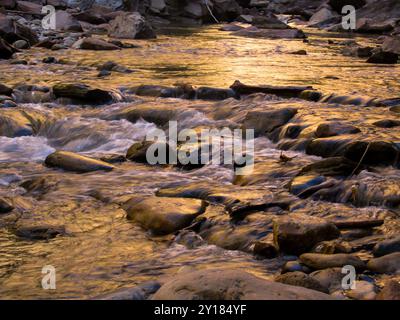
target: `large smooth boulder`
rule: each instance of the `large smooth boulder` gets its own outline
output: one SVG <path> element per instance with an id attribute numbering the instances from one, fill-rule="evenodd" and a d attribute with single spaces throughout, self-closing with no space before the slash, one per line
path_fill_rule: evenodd
<path id="1" fill-rule="evenodd" d="M 276 244 L 280 251 L 290 254 L 298 255 L 309 251 L 317 244 L 322 241 L 331 240 L 338 238 L 340 234 L 340 232 L 334 224 L 323 219 L 315 217 L 298 214 L 292 214 L 288 216 L 281 217 L 275 220 L 273 225 L 274 239 L 274 243 Z"/>
<path id="2" fill-rule="evenodd" d="M 378 258 L 374 258 L 368 261 L 367 266 L 368 270 L 372 271 L 376 273 L 397 274 L 400 272 L 400 252 L 395 252 L 397 253 L 392 253 Z"/>
<path id="3" fill-rule="evenodd" d="M 67 11 L 63 11 L 59 10 L 60 11 L 56 11 L 55 19 L 56 23 L 56 29 L 62 31 L 70 31 L 81 32 L 82 28 L 78 20 L 69 13 Z"/>
<path id="4" fill-rule="evenodd" d="M 316 291 L 300 287 L 283 284 L 259 278 L 242 270 L 236 269 L 207 269 L 198 271 L 179 274 L 169 281 L 164 284 L 155 294 L 152 299 L 155 300 L 327 300 L 332 299 L 329 295 Z"/>
<path id="5" fill-rule="evenodd" d="M 115 167 L 105 162 L 88 157 L 76 153 L 65 151 L 56 151 L 48 156 L 45 160 L 45 164 L 49 167 L 53 167 L 63 169 L 67 171 L 79 172 L 80 173 L 103 170 L 101 171 L 111 171 Z"/>
<path id="6" fill-rule="evenodd" d="M 74 100 L 72 102 L 92 104 L 105 104 L 115 102 L 122 100 L 122 97 L 118 93 L 97 88 L 93 88 L 87 85 L 83 84 L 74 84 L 70 83 L 68 84 L 57 84 L 53 86 L 53 93 L 56 98 L 69 98 Z"/>
<path id="7" fill-rule="evenodd" d="M 183 198 L 175 198 L 155 197 L 151 197 L 142 199 L 134 198 L 129 201 L 125 204 L 124 208 L 127 213 L 127 218 L 136 222 L 141 225 L 144 229 L 152 231 L 155 234 L 170 234 L 189 226 L 196 217 L 204 212 L 207 204 L 202 200 Z"/>
<path id="8" fill-rule="evenodd" d="M 89 50 L 93 50 L 97 51 L 106 50 L 106 51 L 113 50 L 119 50 L 121 49 L 117 46 L 104 40 L 97 38 L 91 37 L 87 37 L 89 38 L 83 38 L 75 42 L 72 47 L 76 49 Z"/>
<path id="9" fill-rule="evenodd" d="M 245 119 L 242 126 L 246 129 L 255 129 L 255 136 L 266 134 L 281 126 L 285 124 L 297 113 L 297 109 L 293 108 L 286 108 L 282 109 L 268 111 L 251 111 L 247 113 Z"/>
<path id="10" fill-rule="evenodd" d="M 156 38 L 156 34 L 151 26 L 140 13 L 136 12 L 131 13 L 127 12 L 119 15 L 114 20 L 110 22 L 110 26 L 108 35 L 115 38 L 136 39 L 149 39 Z"/>
<path id="11" fill-rule="evenodd" d="M 289 29 L 289 26 L 285 23 L 279 20 L 275 15 L 271 14 L 267 15 L 259 16 L 254 16 L 252 19 L 251 24 L 256 27 L 262 29 Z"/>
<path id="12" fill-rule="evenodd" d="M 300 256 L 301 263 L 313 269 L 317 270 L 330 268 L 341 267 L 348 265 L 351 265 L 358 270 L 362 270 L 365 269 L 365 263 L 358 257 L 351 254 L 340 253 L 336 254 L 331 254 L 309 253 L 305 253 Z"/>

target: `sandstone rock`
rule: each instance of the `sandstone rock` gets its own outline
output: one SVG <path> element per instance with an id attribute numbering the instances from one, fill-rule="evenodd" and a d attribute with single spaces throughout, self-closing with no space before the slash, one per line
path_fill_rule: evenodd
<path id="1" fill-rule="evenodd" d="M 325 269 L 338 267 L 342 267 L 346 265 L 351 265 L 358 270 L 362 270 L 365 269 L 365 263 L 361 259 L 356 256 L 349 254 L 342 253 L 334 254 L 305 253 L 300 256 L 300 261 L 305 265 L 313 269 L 319 270 L 320 269 Z"/>
<path id="2" fill-rule="evenodd" d="M 311 270 L 306 266 L 301 264 L 299 261 L 289 261 L 285 263 L 285 264 L 282 268 L 281 273 L 284 274 L 289 272 L 293 272 L 297 271 L 309 274 Z"/>
<path id="3" fill-rule="evenodd" d="M 377 300 L 400 300 L 400 284 L 398 281 L 390 280 L 385 283 L 385 284 L 383 289 L 377 294 L 376 299 Z"/>
<path id="4" fill-rule="evenodd" d="M 6 213 L 11 212 L 14 208 L 10 201 L 4 198 L 0 197 L 0 214 L 2 214 Z"/>
<path id="5" fill-rule="evenodd" d="M 260 29 L 256 27 L 251 27 L 243 29 L 231 33 L 236 36 L 241 36 L 253 38 L 288 39 L 302 39 L 306 38 L 305 34 L 301 30 L 293 28 L 291 29 Z"/>
<path id="6" fill-rule="evenodd" d="M 54 167 L 70 171 L 82 173 L 87 172 L 102 170 L 107 171 L 111 171 L 115 167 L 107 163 L 99 160 L 98 160 L 84 156 L 72 152 L 64 151 L 56 151 L 48 156 L 45 160 L 45 164 L 49 167 Z"/>
<path id="7" fill-rule="evenodd" d="M 373 125 L 378 126 L 376 127 L 387 128 L 391 128 L 400 126 L 400 120 L 390 119 L 386 119 L 388 120 L 380 120 L 373 123 Z"/>
<path id="8" fill-rule="evenodd" d="M 199 87 L 196 91 L 196 95 L 197 99 L 212 100 L 223 100 L 234 97 L 236 96 L 235 92 L 231 89 L 223 89 L 207 87 Z"/>
<path id="9" fill-rule="evenodd" d="M 169 159 L 169 155 L 172 150 L 168 143 L 160 142 L 146 141 L 141 142 L 137 142 L 132 145 L 128 150 L 126 156 L 128 160 L 141 163 L 151 164 L 153 163 L 149 163 L 148 151 L 150 155 L 155 154 L 156 150 L 160 151 L 161 150 L 166 151 L 162 153 L 166 156 L 162 164 L 167 164 Z"/>
<path id="10" fill-rule="evenodd" d="M 250 300 L 320 300 L 332 299 L 329 295 L 316 291 L 304 288 L 292 286 L 261 279 L 241 270 L 206 269 L 204 270 L 181 274 L 179 274 L 170 281 L 164 284 L 155 294 L 152 299 L 155 300 Z"/>
<path id="11" fill-rule="evenodd" d="M 255 93 L 259 93 L 272 94 L 288 98 L 293 97 L 299 97 L 303 91 L 313 89 L 309 86 L 267 86 L 269 85 L 256 86 L 246 85 L 237 80 L 229 87 L 233 90 L 239 95 L 247 95 Z"/>
<path id="12" fill-rule="evenodd" d="M 377 243 L 373 249 L 373 252 L 374 256 L 378 257 L 382 256 L 396 252 L 400 252 L 400 237 L 394 237 L 396 238 L 387 239 Z"/>
<path id="13" fill-rule="evenodd" d="M 57 30 L 64 31 L 72 31 L 81 32 L 82 28 L 78 20 L 71 15 L 71 14 L 66 11 L 58 10 L 55 15 L 56 27 Z"/>
<path id="14" fill-rule="evenodd" d="M 329 157 L 331 158 L 324 159 L 310 164 L 302 168 L 299 175 L 307 175 L 313 173 L 320 175 L 327 176 L 342 176 L 346 177 L 350 175 L 357 167 L 357 163 L 349 160 L 343 157 Z"/>
<path id="15" fill-rule="evenodd" d="M 339 237 L 340 233 L 336 226 L 331 223 L 319 218 L 296 214 L 291 214 L 290 216 L 278 218 L 274 222 L 274 242 L 279 248 L 279 250 L 289 254 L 295 254 L 297 255 L 309 251 L 318 243 L 325 240 L 331 240 Z"/>
<path id="16" fill-rule="evenodd" d="M 378 258 L 374 258 L 370 260 L 367 264 L 367 268 L 371 271 L 378 273 L 396 274 L 400 272 L 400 252 L 395 252 L 397 253 L 392 253 Z"/>
<path id="17" fill-rule="evenodd" d="M 149 230 L 156 234 L 170 234 L 189 226 L 194 219 L 205 211 L 206 203 L 201 200 L 182 198 L 168 198 L 154 197 L 155 196 L 143 199 L 133 198 L 124 205 L 124 208 L 127 213 L 127 218 L 140 224 L 144 229 Z"/>
<path id="18" fill-rule="evenodd" d="M 296 272 L 291 272 L 280 275 L 276 277 L 275 276 L 275 281 L 289 285 L 307 288 L 313 290 L 319 291 L 325 293 L 329 293 L 329 289 L 325 287 L 320 284 L 319 281 L 303 272 L 295 271 Z"/>
<path id="19" fill-rule="evenodd" d="M 361 33 L 372 33 L 370 34 L 376 33 L 380 34 L 381 33 L 388 32 L 394 29 L 395 21 L 382 21 L 378 22 L 374 19 L 364 18 L 359 18 L 358 20 L 357 18 L 356 28 L 356 32 Z"/>
<path id="20" fill-rule="evenodd" d="M 382 46 L 382 50 L 385 52 L 391 52 L 400 55 L 400 36 L 396 36 L 394 37 L 387 37 L 383 43 Z"/>
<path id="21" fill-rule="evenodd" d="M 261 16 L 258 15 L 253 17 L 251 24 L 256 27 L 262 29 L 289 29 L 288 25 L 281 21 L 272 14 L 270 14 L 266 16 L 265 15 Z"/>
<path id="22" fill-rule="evenodd" d="M 318 25 L 319 26 L 331 21 L 335 22 L 338 17 L 338 14 L 326 7 L 324 7 L 319 10 L 313 14 L 308 23 L 310 25 L 314 26 Z"/>
<path id="23" fill-rule="evenodd" d="M 92 37 L 87 37 L 89 38 L 83 38 L 75 42 L 72 46 L 72 47 L 76 49 L 89 50 L 97 50 L 95 51 L 102 50 L 119 50 L 121 49 L 117 46 L 101 39 Z"/>
<path id="24" fill-rule="evenodd" d="M 310 274 L 310 276 L 317 280 L 322 286 L 328 288 L 330 293 L 337 291 L 342 289 L 342 281 L 343 279 L 346 275 L 346 273 L 342 273 L 342 268 L 329 268 L 327 269 L 326 269 L 315 271 Z"/>
<path id="25" fill-rule="evenodd" d="M 110 23 L 110 27 L 108 35 L 111 37 L 119 38 L 134 39 L 149 39 L 156 38 L 156 35 L 150 24 L 146 21 L 144 17 L 137 12 L 132 13 L 125 13 L 118 16 L 112 21 Z"/>

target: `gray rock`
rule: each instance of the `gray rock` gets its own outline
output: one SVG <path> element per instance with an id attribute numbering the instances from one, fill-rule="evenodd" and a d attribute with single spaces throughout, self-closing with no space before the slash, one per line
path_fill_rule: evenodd
<path id="1" fill-rule="evenodd" d="M 328 288 L 330 293 L 334 292 L 338 290 L 342 290 L 342 281 L 346 274 L 342 272 L 342 268 L 329 268 L 327 269 L 319 270 L 311 273 L 310 276 L 318 280 L 321 285 Z"/>
<path id="2" fill-rule="evenodd" d="M 274 282 L 259 278 L 242 270 L 228 269 L 207 269 L 198 271 L 180 274 L 176 276 L 170 281 L 164 284 L 155 294 L 152 298 L 154 300 L 328 300 L 332 299 L 329 295 L 316 291 L 300 287 Z"/>
<path id="3" fill-rule="evenodd" d="M 54 167 L 70 171 L 82 173 L 101 170 L 106 171 L 110 171 L 114 169 L 114 166 L 102 161 L 91 158 L 77 154 L 72 152 L 64 151 L 56 151 L 48 156 L 45 160 L 45 164 L 49 167 Z"/>
<path id="4" fill-rule="evenodd" d="M 101 50 L 105 50 L 109 51 L 110 50 L 119 50 L 121 49 L 117 46 L 113 44 L 98 38 L 90 37 L 86 38 L 84 38 L 77 41 L 72 45 L 72 48 L 86 50 L 93 50 L 97 51 Z"/>
<path id="5" fill-rule="evenodd" d="M 156 38 L 156 35 L 150 24 L 146 21 L 144 17 L 137 12 L 132 13 L 128 13 L 119 14 L 114 20 L 110 22 L 110 26 L 108 35 L 115 38 L 138 39 L 149 39 Z"/>
<path id="6" fill-rule="evenodd" d="M 29 43 L 27 41 L 23 40 L 17 40 L 17 41 L 13 43 L 13 46 L 18 49 L 28 49 L 29 47 Z"/>
<path id="7" fill-rule="evenodd" d="M 144 229 L 149 230 L 156 234 L 169 234 L 177 231 L 189 226 L 194 219 L 205 211 L 206 205 L 204 201 L 193 199 L 179 198 L 148 197 L 150 198 L 140 199 L 134 198 L 128 201 L 124 206 L 128 219 L 132 220 L 140 224 Z"/>
<path id="8" fill-rule="evenodd" d="M 341 254 L 329 254 L 309 253 L 305 253 L 300 256 L 300 261 L 305 265 L 311 268 L 316 270 L 332 268 L 338 267 L 342 267 L 346 265 L 350 265 L 359 270 L 365 270 L 365 263 L 361 259 L 356 256 L 349 254 L 339 253 Z"/>

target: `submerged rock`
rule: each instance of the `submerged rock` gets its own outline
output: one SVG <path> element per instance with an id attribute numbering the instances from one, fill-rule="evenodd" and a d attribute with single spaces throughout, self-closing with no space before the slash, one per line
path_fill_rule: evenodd
<path id="1" fill-rule="evenodd" d="M 140 224 L 144 229 L 149 230 L 157 234 L 169 234 L 180 230 L 190 225 L 194 219 L 205 211 L 206 203 L 202 200 L 182 198 L 172 198 L 154 197 L 155 196 L 143 199 L 134 198 L 127 202 L 124 206 L 128 219 L 132 220 Z"/>
<path id="2" fill-rule="evenodd" d="M 368 261 L 367 266 L 368 270 L 378 273 L 395 274 L 399 273 L 400 271 L 400 252 L 395 252 L 397 253 L 392 253 L 378 258 L 374 258 Z"/>
<path id="3" fill-rule="evenodd" d="M 231 89 L 223 89 L 207 87 L 199 87 L 196 91 L 196 95 L 197 99 L 212 100 L 226 100 L 224 99 L 232 98 L 236 96 L 235 92 Z"/>
<path id="4" fill-rule="evenodd" d="M 303 91 L 307 90 L 311 90 L 313 88 L 310 86 L 272 86 L 266 85 L 258 86 L 246 85 L 242 83 L 238 80 L 237 80 L 229 87 L 233 90 L 239 95 L 247 95 L 255 93 L 259 93 L 272 94 L 279 96 L 288 98 L 293 97 L 299 97 Z"/>
<path id="5" fill-rule="evenodd" d="M 398 281 L 390 280 L 385 283 L 384 288 L 380 291 L 376 297 L 376 300 L 400 300 L 400 284 Z"/>
<path id="6" fill-rule="evenodd" d="M 115 167 L 107 163 L 99 160 L 98 160 L 84 156 L 72 152 L 64 151 L 56 151 L 48 156 L 45 160 L 45 164 L 49 167 L 54 167 L 70 171 L 82 173 L 87 172 L 102 170 L 107 171 L 111 171 Z"/>
<path id="7" fill-rule="evenodd" d="M 74 43 L 72 47 L 76 49 L 89 50 L 101 51 L 102 50 L 119 50 L 121 49 L 117 46 L 113 44 L 98 38 L 90 37 L 86 38 L 84 38 L 79 40 Z"/>
<path id="8" fill-rule="evenodd" d="M 135 39 L 149 39 L 156 38 L 156 35 L 154 31 L 151 26 L 140 13 L 136 12 L 128 12 L 118 15 L 112 22 L 111 20 L 108 36 L 118 38 Z"/>
<path id="9" fill-rule="evenodd" d="M 44 226 L 22 227 L 17 227 L 15 234 L 19 237 L 30 240 L 48 240 L 56 237 L 60 235 L 65 235 L 66 231 L 64 227 L 58 227 L 50 226 L 42 225 Z"/>
<path id="10" fill-rule="evenodd" d="M 336 254 L 331 254 L 309 253 L 305 253 L 300 256 L 300 261 L 305 265 L 313 269 L 319 270 L 320 269 L 325 269 L 338 267 L 342 267 L 346 265 L 351 265 L 358 270 L 365 270 L 365 263 L 358 257 L 351 254 L 340 253 Z"/>
<path id="11" fill-rule="evenodd" d="M 96 300 L 147 300 L 150 295 L 155 293 L 161 286 L 160 282 L 154 281 L 150 281 L 139 285 L 132 288 L 124 288 L 111 293 L 99 296 L 94 298 Z"/>
<path id="12" fill-rule="evenodd" d="M 207 269 L 188 273 L 179 274 L 170 281 L 164 284 L 155 294 L 152 299 L 155 300 L 250 300 L 326 300 L 332 299 L 329 295 L 313 290 L 270 281 L 256 277 L 253 275 L 241 270 L 230 269 Z"/>
<path id="13" fill-rule="evenodd" d="M 399 59 L 399 55 L 396 53 L 390 52 L 386 52 L 383 51 L 372 54 L 372 56 L 365 62 L 369 63 L 380 64 L 397 64 L 397 63 Z"/>
<path id="14" fill-rule="evenodd" d="M 279 250 L 289 254 L 293 254 L 297 255 L 309 251 L 318 243 L 325 240 L 331 240 L 339 237 L 340 233 L 335 225 L 320 218 L 296 214 L 291 214 L 290 216 L 278 218 L 274 222 L 274 242 L 279 248 Z"/>
<path id="15" fill-rule="evenodd" d="M 307 37 L 301 30 L 297 29 L 263 29 L 252 26 L 253 27 L 245 28 L 231 33 L 236 36 L 241 36 L 253 38 L 282 39 L 303 39 Z"/>

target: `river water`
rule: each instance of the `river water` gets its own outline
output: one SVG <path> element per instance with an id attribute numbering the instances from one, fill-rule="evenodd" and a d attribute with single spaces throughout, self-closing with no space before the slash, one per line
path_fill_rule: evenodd
<path id="1" fill-rule="evenodd" d="M 271 103 L 297 107 L 303 111 L 305 124 L 327 119 L 345 120 L 355 124 L 362 122 L 362 134 L 381 137 L 398 143 L 398 130 L 378 130 L 369 123 L 373 120 L 399 117 L 387 110 L 349 106 L 332 107 L 295 100 L 286 101 L 257 95 L 241 101 L 230 100 L 217 102 L 170 99 L 137 98 L 133 103 L 121 103 L 95 108 L 84 108 L 46 103 L 20 104 L 18 109 L 0 112 L 17 112 L 22 109 L 45 118 L 35 136 L 0 137 L 0 196 L 12 197 L 19 212 L 2 216 L 0 222 L 0 298 L 45 298 L 78 299 L 94 297 L 114 290 L 173 275 L 184 266 L 240 268 L 266 278 L 272 277 L 288 257 L 266 260 L 257 259 L 250 253 L 222 248 L 218 241 L 210 241 L 191 249 L 173 240 L 173 236 L 155 237 L 128 220 L 119 205 L 133 196 L 153 194 L 171 184 L 206 184 L 242 199 L 255 199 L 276 194 L 286 194 L 285 185 L 294 176 L 293 171 L 318 159 L 301 151 L 287 151 L 285 155 L 297 157 L 294 164 L 282 165 L 276 163 L 281 151 L 264 136 L 255 139 L 256 162 L 260 164 L 262 178 L 238 185 L 232 184 L 235 177 L 230 167 L 212 165 L 191 171 L 181 171 L 168 167 L 152 167 L 131 162 L 120 163 L 113 172 L 76 174 L 47 168 L 42 164 L 45 157 L 59 148 L 91 156 L 124 155 L 131 144 L 144 138 L 146 134 L 157 128 L 156 124 L 141 119 L 133 124 L 120 115 L 133 108 L 178 109 L 177 121 L 185 128 L 214 127 L 239 123 L 248 106 L 263 107 Z M 310 41 L 253 39 L 232 36 L 215 26 L 167 30 L 156 39 L 135 41 L 140 47 L 115 52 L 71 50 L 53 52 L 35 48 L 20 55 L 30 61 L 30 65 L 11 65 L 5 62 L 0 63 L 0 82 L 10 85 L 22 83 L 48 86 L 60 82 L 81 82 L 104 88 L 127 88 L 140 84 L 163 84 L 188 83 L 198 86 L 228 87 L 237 79 L 246 84 L 309 85 L 325 93 L 386 98 L 397 97 L 400 87 L 398 66 L 380 66 L 367 64 L 362 60 L 339 54 L 340 43 L 352 37 L 341 34 L 328 34 L 306 29 Z M 302 211 L 319 216 L 347 216 L 386 217 L 392 215 L 383 205 L 353 207 L 340 203 L 326 203 L 307 201 L 302 203 Z M 16 227 L 47 225 L 66 228 L 67 234 L 47 241 L 26 240 L 15 235 Z M 129 74 L 115 73 L 110 77 L 97 78 L 96 64 L 112 60 L 135 71 Z M 364 172 L 358 179 L 392 181 L 398 189 L 399 171 L 392 168 L 382 168 L 374 173 Z M 57 274 L 57 290 L 42 290 L 42 268 L 47 265 L 55 266 Z M 49 54 L 63 60 L 66 64 L 44 64 L 40 61 Z M 363 37 L 355 40 L 364 45 L 374 44 L 375 39 Z M 395 219 L 385 231 L 389 233 L 398 231 Z M 308 50 L 306 56 L 289 54 L 300 49 Z M 219 213 L 224 208 L 217 205 L 209 210 Z M 20 183 L 30 181 L 30 189 L 23 188 Z"/>

